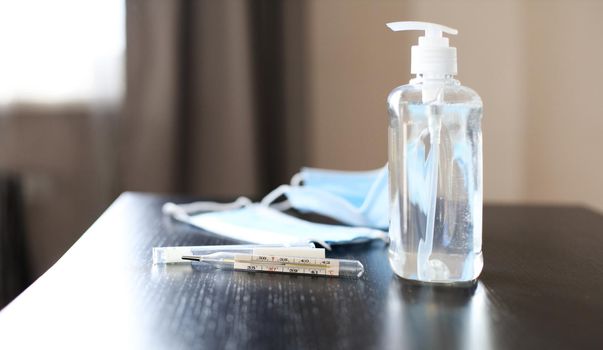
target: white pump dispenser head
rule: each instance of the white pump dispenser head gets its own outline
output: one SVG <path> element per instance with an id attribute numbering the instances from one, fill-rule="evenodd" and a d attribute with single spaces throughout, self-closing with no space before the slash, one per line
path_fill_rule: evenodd
<path id="1" fill-rule="evenodd" d="M 420 37 L 417 45 L 412 46 L 411 55 L 411 74 L 421 74 L 428 77 L 434 76 L 453 75 L 457 75 L 457 59 L 456 48 L 449 46 L 449 39 L 443 36 L 443 32 L 455 35 L 459 32 L 452 28 L 437 24 L 425 22 L 403 21 L 405 22 L 397 22 L 387 23 L 387 27 L 394 31 L 421 30 L 425 31 L 425 35 Z"/>

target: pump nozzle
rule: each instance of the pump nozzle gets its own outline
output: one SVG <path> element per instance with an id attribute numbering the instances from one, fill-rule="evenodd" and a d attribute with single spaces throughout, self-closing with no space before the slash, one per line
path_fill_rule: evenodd
<path id="1" fill-rule="evenodd" d="M 400 31 L 421 30 L 425 31 L 427 37 L 433 37 L 431 36 L 441 37 L 443 32 L 454 35 L 458 34 L 458 30 L 442 25 L 427 22 L 409 21 L 403 21 L 401 22 L 396 22 L 386 23 L 387 27 L 394 31 Z"/>
<path id="2" fill-rule="evenodd" d="M 458 30 L 437 24 L 425 22 L 407 21 L 386 23 L 387 27 L 394 31 L 421 30 L 425 32 L 424 36 L 419 37 L 418 45 L 412 46 L 411 55 L 411 73 L 436 76 L 441 75 L 456 75 L 457 69 L 456 48 L 450 47 L 448 38 L 443 37 L 443 33 L 456 35 Z"/>

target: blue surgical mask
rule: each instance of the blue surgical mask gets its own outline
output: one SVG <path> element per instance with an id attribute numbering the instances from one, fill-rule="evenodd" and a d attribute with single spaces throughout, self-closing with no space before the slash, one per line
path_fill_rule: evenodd
<path id="1" fill-rule="evenodd" d="M 199 202 L 182 205 L 166 203 L 163 209 L 164 213 L 177 219 L 188 223 L 210 232 L 226 237 L 237 240 L 261 244 L 292 243 L 303 241 L 309 241 L 318 242 L 326 246 L 333 244 L 353 243 L 373 239 L 380 239 L 387 240 L 385 232 L 365 227 L 351 227 L 313 223 L 288 215 L 268 206 L 257 203 L 251 203 L 248 199 L 241 197 L 236 202 L 225 204 L 206 202 Z M 216 210 L 208 212 L 193 214 L 195 210 Z"/>
<path id="2" fill-rule="evenodd" d="M 262 204 L 269 205 L 281 196 L 285 195 L 290 206 L 303 213 L 311 212 L 332 218 L 348 225 L 385 229 L 389 226 L 388 197 L 388 182 L 387 165 L 385 167 L 371 171 L 361 172 L 351 172 L 309 168 L 303 168 L 301 172 L 293 177 L 291 185 L 282 185 L 265 197 Z"/>

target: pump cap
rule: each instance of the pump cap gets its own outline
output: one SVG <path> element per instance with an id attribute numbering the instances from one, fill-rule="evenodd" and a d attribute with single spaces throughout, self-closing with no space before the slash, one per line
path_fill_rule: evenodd
<path id="1" fill-rule="evenodd" d="M 418 44 L 411 47 L 411 74 L 434 75 L 457 75 L 457 59 L 456 48 L 449 46 L 449 41 L 447 37 L 443 37 L 443 32 L 455 35 L 459 32 L 452 28 L 437 24 L 425 22 L 406 21 L 387 23 L 387 27 L 394 31 L 421 30 L 425 31 L 424 36 L 419 37 Z"/>

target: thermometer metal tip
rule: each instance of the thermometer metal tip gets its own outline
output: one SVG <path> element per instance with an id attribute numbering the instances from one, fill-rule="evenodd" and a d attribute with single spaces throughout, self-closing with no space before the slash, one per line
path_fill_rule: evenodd
<path id="1" fill-rule="evenodd" d="M 199 261 L 199 263 L 202 259 L 201 257 L 197 256 L 182 256 L 182 260 Z"/>

